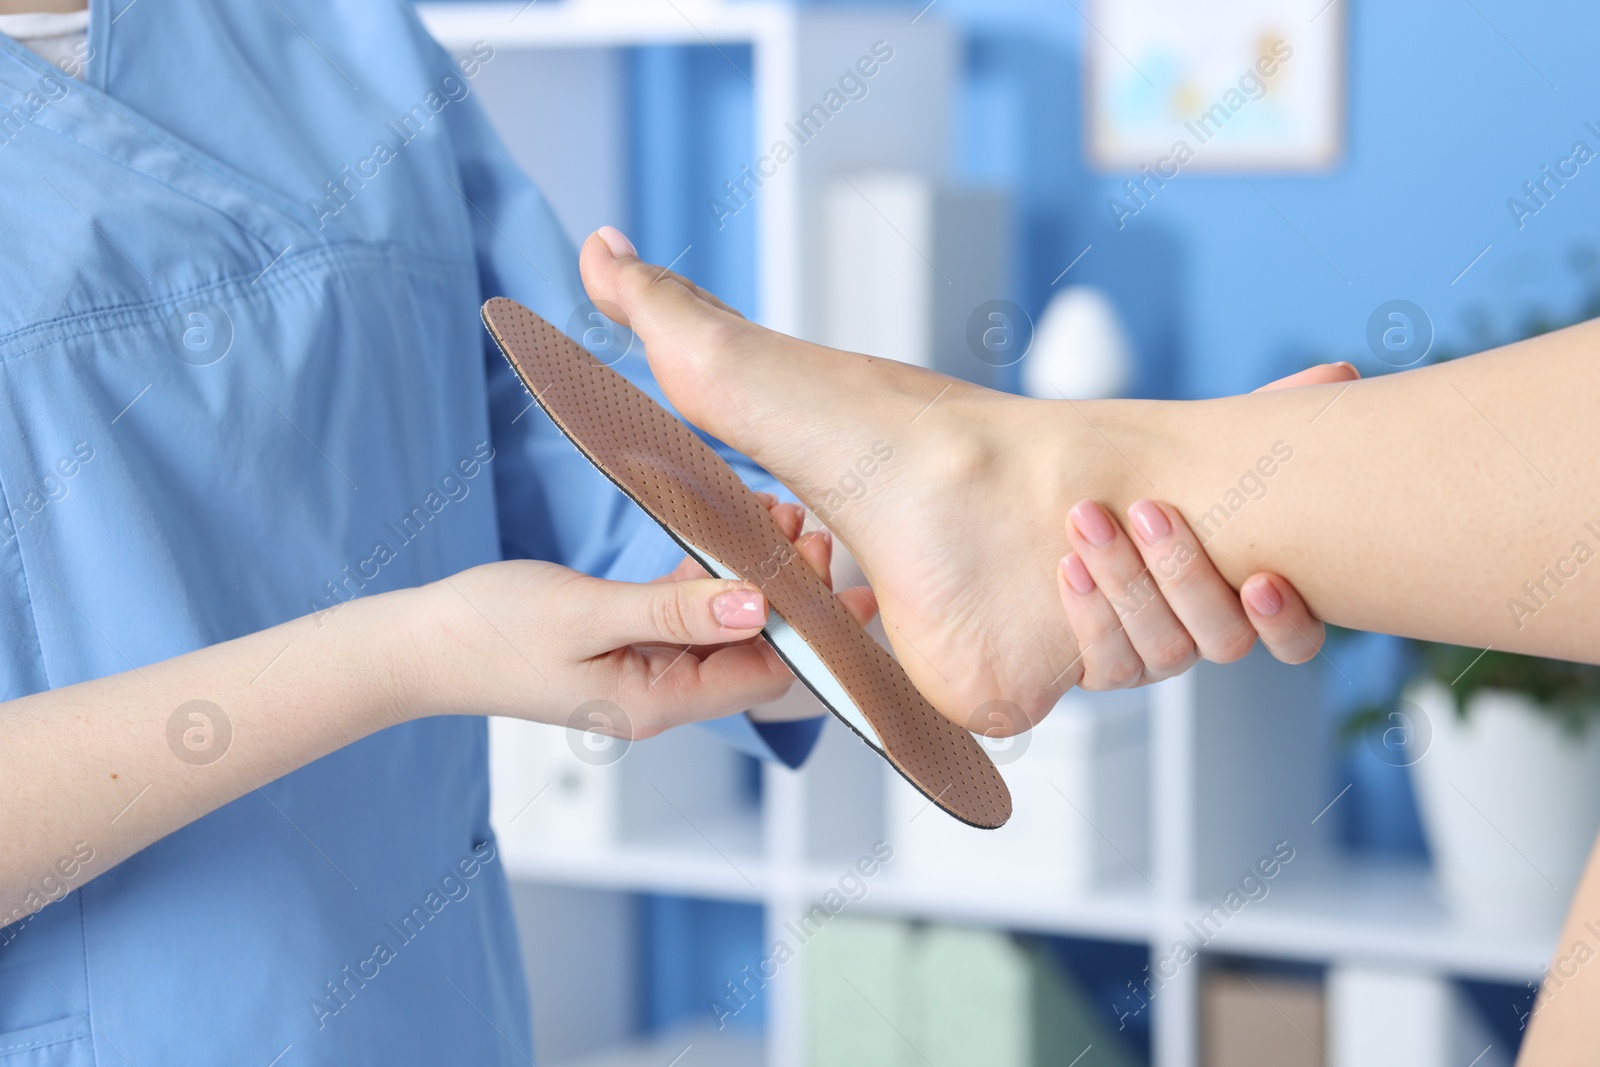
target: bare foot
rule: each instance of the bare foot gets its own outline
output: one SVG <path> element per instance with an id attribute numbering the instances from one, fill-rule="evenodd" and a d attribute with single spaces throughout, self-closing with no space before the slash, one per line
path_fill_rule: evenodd
<path id="1" fill-rule="evenodd" d="M 914 367 L 801 342 L 750 323 L 686 280 L 639 260 L 624 237 L 609 229 L 585 242 L 580 262 L 588 295 L 611 317 L 630 326 L 644 342 L 657 382 L 685 418 L 750 456 L 791 488 L 852 551 L 877 594 L 890 643 L 913 682 L 942 713 L 969 728 L 993 733 L 1002 720 L 1014 731 L 1036 724 L 1082 673 L 1081 655 L 1058 598 L 1056 573 L 1070 547 L 1062 519 L 1078 498 L 1126 495 L 1111 487 L 1122 476 L 1093 427 L 1054 404 L 996 393 Z M 1071 478 L 1062 477 L 1063 457 L 1074 457 Z"/>

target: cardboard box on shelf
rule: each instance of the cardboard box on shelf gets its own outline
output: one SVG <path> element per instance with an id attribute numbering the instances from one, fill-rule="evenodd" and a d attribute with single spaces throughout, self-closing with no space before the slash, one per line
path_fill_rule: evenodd
<path id="1" fill-rule="evenodd" d="M 1311 978 L 1220 969 L 1205 974 L 1201 981 L 1201 1067 L 1326 1067 L 1325 1012 L 1322 983 Z"/>

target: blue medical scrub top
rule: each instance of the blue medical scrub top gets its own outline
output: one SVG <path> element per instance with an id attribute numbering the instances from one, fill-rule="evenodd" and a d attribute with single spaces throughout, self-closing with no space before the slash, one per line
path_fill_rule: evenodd
<path id="1" fill-rule="evenodd" d="M 484 298 L 503 293 L 564 324 L 583 299 L 572 244 L 493 134 L 473 97 L 472 76 L 494 56 L 485 46 L 458 65 L 430 40 L 408 5 L 388 0 L 146 0 L 113 6 L 92 4 L 86 83 L 67 79 L 10 39 L 0 37 L 0 547 L 0 696 L 9 699 L 162 660 L 359 596 L 424 583 L 503 555 L 550 559 L 601 576 L 641 581 L 669 570 L 679 553 L 555 431 L 487 343 L 476 313 Z M 507 885 L 489 826 L 485 720 L 439 717 L 388 729 L 255 790 L 123 862 L 0 933 L 0 1063 L 21 1064 L 521 1063 L 532 1054 L 527 1001 Z M 722 723 L 733 742 L 798 763 L 818 725 L 756 730 L 742 716 Z M 629 355 L 618 367 L 651 389 L 643 359 Z"/>

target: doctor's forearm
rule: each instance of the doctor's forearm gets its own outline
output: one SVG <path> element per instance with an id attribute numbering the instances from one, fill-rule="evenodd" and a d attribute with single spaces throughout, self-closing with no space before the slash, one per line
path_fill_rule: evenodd
<path id="1" fill-rule="evenodd" d="M 405 591 L 357 600 L 319 617 L 311 616 L 133 671 L 0 703 L 0 927 L 30 914 L 163 836 L 263 784 L 405 717 L 417 660 L 412 635 L 419 591 Z"/>
<path id="2" fill-rule="evenodd" d="M 1318 616 L 1338 624 L 1429 639 L 1600 662 L 1600 561 L 1600 324 L 1599 320 L 1465 359 L 1370 380 L 1191 403 L 1111 402 L 1057 409 L 1063 425 L 1092 421 L 1104 469 L 1116 471 L 1102 499 L 1120 508 L 1144 495 L 1171 501 L 1181 509 L 1219 568 L 1236 586 L 1255 570 L 1277 571 L 1292 581 Z"/>

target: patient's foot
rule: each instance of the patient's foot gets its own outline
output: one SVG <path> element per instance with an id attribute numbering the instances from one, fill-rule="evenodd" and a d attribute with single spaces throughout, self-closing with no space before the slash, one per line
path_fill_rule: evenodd
<path id="1" fill-rule="evenodd" d="M 1064 421 L 1058 406 L 996 393 L 906 365 L 808 344 L 749 323 L 685 280 L 639 261 L 620 233 L 605 231 L 623 254 L 615 255 L 601 236 L 591 236 L 582 251 L 582 272 L 589 295 L 605 313 L 630 325 L 644 342 L 658 383 L 685 418 L 751 456 L 792 489 L 851 549 L 878 596 L 884 623 L 899 659 L 915 684 L 941 712 L 972 729 L 991 731 L 1004 719 L 1016 730 L 1037 722 L 1081 673 L 1079 650 L 1062 611 L 1056 578 L 1060 560 L 1069 549 L 1062 516 L 1083 495 L 1104 498 L 1090 459 L 1075 469 L 1070 487 L 1055 471 L 1062 457 L 1097 453 L 1083 419 Z"/>

